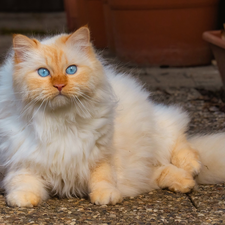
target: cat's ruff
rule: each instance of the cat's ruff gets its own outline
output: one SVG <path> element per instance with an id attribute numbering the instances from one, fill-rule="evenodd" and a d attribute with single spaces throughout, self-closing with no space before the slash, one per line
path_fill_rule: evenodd
<path id="1" fill-rule="evenodd" d="M 98 204 L 115 204 L 122 201 L 123 197 L 136 195 L 158 188 L 167 188 L 171 190 L 185 193 L 191 190 L 195 184 L 193 177 L 198 175 L 197 181 L 203 183 L 225 182 L 225 164 L 221 161 L 225 154 L 225 135 L 221 134 L 187 139 L 185 134 L 189 120 L 188 115 L 178 107 L 153 104 L 148 98 L 149 94 L 135 79 L 122 73 L 118 74 L 110 67 L 102 65 L 100 57 L 96 54 L 90 42 L 90 36 L 88 28 L 84 27 L 69 35 L 65 34 L 47 38 L 41 41 L 28 38 L 22 35 L 15 35 L 13 41 L 13 50 L 0 70 L 1 81 L 0 86 L 1 91 L 0 106 L 0 164 L 5 177 L 2 184 L 6 192 L 6 202 L 12 206 L 34 206 L 46 199 L 52 194 L 69 197 L 89 195 L 91 202 Z M 67 68 L 74 68 L 70 74 L 66 74 Z M 212 152 L 213 145 L 217 146 L 217 151 Z M 220 168 L 216 166 L 215 162 L 219 162 Z M 208 164 L 209 170 L 204 169 Z M 76 71 L 73 66 L 77 67 Z"/>

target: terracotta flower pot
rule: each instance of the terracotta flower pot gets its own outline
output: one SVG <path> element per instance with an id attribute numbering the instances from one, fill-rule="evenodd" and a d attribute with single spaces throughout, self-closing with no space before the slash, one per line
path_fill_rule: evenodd
<path id="1" fill-rule="evenodd" d="M 105 27 L 107 39 L 107 45 L 109 49 L 112 53 L 115 53 L 115 48 L 114 37 L 112 23 L 112 17 L 111 13 L 112 13 L 110 8 L 108 4 L 108 0 L 102 0 L 103 2 L 104 15 Z"/>
<path id="2" fill-rule="evenodd" d="M 69 31 L 73 31 L 77 29 L 78 27 L 78 17 L 77 4 L 77 0 L 64 0 L 64 7 L 66 12 L 67 20 L 67 24 Z"/>
<path id="3" fill-rule="evenodd" d="M 153 65 L 186 66 L 201 65 L 210 63 L 212 55 L 208 46 L 201 38 L 202 34 L 205 30 L 215 29 L 217 17 L 217 12 L 218 0 L 145 0 L 108 0 L 112 13 L 113 30 L 116 50 L 117 54 L 122 58 L 136 63 Z"/>
<path id="4" fill-rule="evenodd" d="M 94 45 L 98 48 L 105 48 L 107 45 L 107 41 L 105 27 L 104 18 L 103 5 L 102 0 L 86 0 L 87 2 L 87 9 L 88 25 L 91 31 L 91 35 Z"/>
<path id="5" fill-rule="evenodd" d="M 203 39 L 209 42 L 211 48 L 215 57 L 220 74 L 224 85 L 225 87 L 225 62 L 224 64 L 225 58 L 225 39 L 224 41 L 221 37 L 221 31 L 219 30 L 215 31 L 207 31 L 203 33 Z"/>
<path id="6" fill-rule="evenodd" d="M 104 48 L 107 46 L 107 42 L 105 28 L 104 17 L 103 8 L 103 4 L 102 0 L 64 0 L 65 4 L 65 8 L 67 13 L 68 25 L 69 30 L 72 31 L 82 26 L 87 25 L 89 26 L 91 33 L 91 37 L 94 44 L 97 48 Z"/>
<path id="7" fill-rule="evenodd" d="M 88 12 L 87 1 L 85 0 L 75 0 L 73 1 L 77 1 L 77 14 L 78 28 L 80 28 L 80 27 L 88 24 Z"/>

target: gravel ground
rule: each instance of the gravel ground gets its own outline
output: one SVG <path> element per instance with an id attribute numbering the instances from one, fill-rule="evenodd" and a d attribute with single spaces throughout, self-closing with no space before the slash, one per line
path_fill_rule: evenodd
<path id="1" fill-rule="evenodd" d="M 180 88 L 178 89 L 172 88 L 168 89 L 160 90 L 161 89 L 151 91 L 151 98 L 157 102 L 168 104 L 174 104 L 179 105 L 183 108 L 189 113 L 191 120 L 189 129 L 188 133 L 191 134 L 198 132 L 203 133 L 210 133 L 218 131 L 225 131 L 225 100 L 224 96 L 225 93 L 223 89 L 216 91 L 210 91 L 202 89 L 192 88 Z"/>

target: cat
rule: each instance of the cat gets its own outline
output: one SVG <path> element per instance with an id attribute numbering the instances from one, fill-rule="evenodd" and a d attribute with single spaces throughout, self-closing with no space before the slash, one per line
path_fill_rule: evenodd
<path id="1" fill-rule="evenodd" d="M 47 199 L 52 195 L 57 195 L 61 197 L 75 197 L 89 196 L 91 202 L 99 205 L 120 203 L 126 196 L 135 196 L 153 189 L 166 188 L 172 191 L 186 193 L 193 189 L 196 183 L 212 183 L 225 181 L 225 163 L 223 163 L 225 138 L 224 134 L 187 137 L 186 133 L 189 120 L 188 114 L 178 107 L 156 104 L 149 99 L 149 94 L 140 83 L 130 76 L 122 73 L 117 74 L 110 66 L 105 65 L 102 59 L 95 51 L 90 41 L 90 30 L 86 27 L 82 27 L 71 34 L 62 34 L 40 40 L 34 39 L 19 34 L 13 36 L 13 48 L 0 70 L 0 89 L 1 93 L 0 104 L 0 158 L 1 172 L 5 175 L 1 185 L 5 190 L 6 201 L 9 206 L 32 207 Z"/>

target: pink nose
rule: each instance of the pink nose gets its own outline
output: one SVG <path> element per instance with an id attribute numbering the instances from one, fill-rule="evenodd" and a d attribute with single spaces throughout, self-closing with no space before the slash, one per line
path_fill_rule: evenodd
<path id="1" fill-rule="evenodd" d="M 59 91 L 63 90 L 61 89 L 67 85 L 65 84 L 54 84 L 53 86 L 59 90 Z"/>

